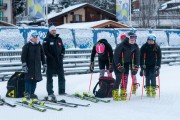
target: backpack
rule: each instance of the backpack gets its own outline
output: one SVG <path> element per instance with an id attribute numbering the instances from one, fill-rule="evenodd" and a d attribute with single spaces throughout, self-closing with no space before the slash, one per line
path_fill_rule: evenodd
<path id="1" fill-rule="evenodd" d="M 95 86 L 93 90 L 93 95 L 94 93 L 95 97 L 104 98 L 108 97 L 112 97 L 112 91 L 114 84 L 115 81 L 114 78 L 110 77 L 100 77 L 99 80 Z M 99 89 L 97 92 L 96 89 L 99 84 Z"/>
<path id="2" fill-rule="evenodd" d="M 15 72 L 10 78 L 7 83 L 7 90 L 6 97 L 17 98 L 24 97 L 25 85 L 24 77 L 24 73 L 22 72 Z"/>

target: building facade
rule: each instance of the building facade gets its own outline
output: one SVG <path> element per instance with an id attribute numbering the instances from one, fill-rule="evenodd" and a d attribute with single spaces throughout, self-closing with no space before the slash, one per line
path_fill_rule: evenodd
<path id="1" fill-rule="evenodd" d="M 0 0 L 0 20 L 8 23 L 13 23 L 13 21 L 12 16 L 13 18 L 12 9 L 12 0 Z"/>

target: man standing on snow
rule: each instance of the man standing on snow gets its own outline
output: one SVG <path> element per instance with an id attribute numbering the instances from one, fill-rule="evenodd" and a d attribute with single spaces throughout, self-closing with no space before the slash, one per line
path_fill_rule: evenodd
<path id="1" fill-rule="evenodd" d="M 63 44 L 62 41 L 62 40 L 59 36 L 59 34 L 56 34 L 56 28 L 55 26 L 51 26 L 49 29 L 49 35 L 48 33 L 45 39 L 44 38 L 43 45 L 47 61 L 47 87 L 48 96 L 52 99 L 56 100 L 53 89 L 53 80 L 52 78 L 54 74 L 57 74 L 58 76 L 58 91 L 59 95 L 65 94 L 65 80 L 64 73 L 63 62 L 63 58 L 65 53 L 65 49 Z"/>

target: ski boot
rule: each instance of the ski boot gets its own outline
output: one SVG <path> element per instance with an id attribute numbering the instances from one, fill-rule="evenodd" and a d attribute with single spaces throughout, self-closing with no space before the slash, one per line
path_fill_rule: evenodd
<path id="1" fill-rule="evenodd" d="M 146 89 L 146 93 L 147 97 L 151 97 L 151 86 L 147 86 Z"/>
<path id="2" fill-rule="evenodd" d="M 139 83 L 135 83 L 134 85 L 133 83 L 132 90 L 132 94 L 136 94 L 136 92 L 137 88 L 141 85 Z"/>
<path id="3" fill-rule="evenodd" d="M 35 94 L 31 94 L 30 98 L 33 99 L 38 99 L 38 96 Z"/>
<path id="4" fill-rule="evenodd" d="M 48 94 L 48 99 L 51 101 L 57 101 L 56 96 L 54 94 L 50 94 L 49 96 Z"/>
<path id="5" fill-rule="evenodd" d="M 127 90 L 123 88 L 121 88 L 120 96 L 122 101 L 126 101 L 127 99 Z"/>
<path id="6" fill-rule="evenodd" d="M 112 94 L 113 100 L 118 101 L 122 100 L 121 99 L 119 95 L 118 94 L 118 89 L 116 89 L 112 91 Z"/>
<path id="7" fill-rule="evenodd" d="M 152 93 L 152 97 L 156 97 L 156 87 L 152 87 L 151 92 Z"/>
<path id="8" fill-rule="evenodd" d="M 24 94 L 24 98 L 27 100 L 30 100 L 31 97 L 30 94 L 25 92 Z"/>

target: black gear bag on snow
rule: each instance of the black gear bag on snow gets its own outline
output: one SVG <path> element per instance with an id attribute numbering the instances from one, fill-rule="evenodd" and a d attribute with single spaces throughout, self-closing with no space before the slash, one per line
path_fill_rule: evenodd
<path id="1" fill-rule="evenodd" d="M 24 97 L 25 85 L 24 77 L 24 73 L 22 72 L 15 72 L 10 78 L 7 83 L 7 90 L 6 97 L 17 98 L 19 98 Z"/>
<path id="2" fill-rule="evenodd" d="M 94 93 L 95 97 L 104 98 L 108 97 L 112 97 L 112 91 L 114 84 L 115 81 L 114 78 L 110 77 L 100 77 L 98 82 L 95 86 L 93 90 L 93 95 Z M 99 84 L 99 89 L 97 92 L 96 89 Z"/>

